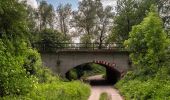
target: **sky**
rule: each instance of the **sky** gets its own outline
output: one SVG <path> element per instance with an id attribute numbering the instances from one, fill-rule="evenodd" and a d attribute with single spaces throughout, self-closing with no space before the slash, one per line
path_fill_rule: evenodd
<path id="1" fill-rule="evenodd" d="M 83 0 L 46 0 L 48 3 L 53 5 L 56 10 L 56 7 L 60 4 L 67 4 L 68 3 L 72 5 L 72 9 L 76 10 L 78 7 L 78 2 Z M 104 7 L 108 5 L 115 6 L 116 4 L 116 0 L 101 0 L 103 4 Z M 36 0 L 27 0 L 29 5 L 30 5 L 34 8 L 37 8 L 38 6 L 38 4 Z M 39 1 L 41 0 L 37 0 Z"/>
<path id="2" fill-rule="evenodd" d="M 77 9 L 78 5 L 78 0 L 47 0 L 48 2 L 48 3 L 52 4 L 55 8 L 60 4 L 67 4 L 67 3 L 71 4 L 73 9 Z"/>

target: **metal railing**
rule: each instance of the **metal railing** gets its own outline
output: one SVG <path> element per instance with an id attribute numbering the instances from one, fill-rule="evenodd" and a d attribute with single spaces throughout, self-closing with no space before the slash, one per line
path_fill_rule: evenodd
<path id="1" fill-rule="evenodd" d="M 95 43 L 54 43 L 56 44 L 52 43 L 54 44 L 44 43 L 35 43 L 34 42 L 33 47 L 38 49 L 40 51 L 50 51 L 65 50 L 105 50 L 120 49 L 124 49 L 123 44 L 121 43 L 101 43 L 103 44 Z"/>

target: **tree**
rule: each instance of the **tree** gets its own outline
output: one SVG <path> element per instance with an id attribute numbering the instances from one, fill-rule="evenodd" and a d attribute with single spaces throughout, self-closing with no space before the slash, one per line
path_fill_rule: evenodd
<path id="1" fill-rule="evenodd" d="M 52 52 L 59 48 L 59 49 L 66 46 L 67 45 L 61 44 L 63 43 L 67 43 L 71 41 L 67 38 L 65 38 L 64 34 L 60 32 L 56 31 L 58 30 L 49 29 L 45 29 L 40 32 L 41 36 L 40 34 L 40 39 L 36 44 L 38 45 L 35 45 L 37 48 L 38 49 L 41 51 L 50 52 Z"/>
<path id="2" fill-rule="evenodd" d="M 128 39 L 128 35 L 131 30 L 132 26 L 136 24 L 135 22 L 136 20 L 135 16 L 135 12 L 137 8 L 135 0 L 118 0 L 117 3 L 117 8 L 116 6 L 117 14 L 114 19 L 114 24 L 113 33 L 116 37 L 116 39 L 118 42 L 122 42 L 127 39 Z"/>
<path id="3" fill-rule="evenodd" d="M 101 49 L 102 47 L 102 45 L 105 41 L 106 43 L 107 36 L 108 36 L 110 31 L 112 27 L 112 20 L 114 16 L 114 13 L 112 11 L 112 7 L 110 6 L 108 6 L 104 8 L 101 2 L 101 0 L 97 0 L 95 1 L 96 11 L 96 16 L 97 14 L 96 23 L 95 35 L 94 37 L 96 42 L 100 44 L 99 45 L 98 48 Z"/>
<path id="4" fill-rule="evenodd" d="M 17 0 L 8 0 L 6 1 L 0 1 L 0 38 L 2 38 L 2 35 L 6 34 L 9 38 L 20 37 L 20 38 L 25 36 L 26 34 L 25 35 L 26 31 L 26 28 L 23 27 L 27 27 L 26 21 L 25 18 L 27 17 L 26 10 L 24 6 L 17 2 Z"/>
<path id="5" fill-rule="evenodd" d="M 169 31 L 170 29 L 170 11 L 169 13 L 170 9 L 170 1 L 168 0 L 157 0 L 160 2 L 157 3 L 159 8 L 159 12 L 161 17 L 163 20 L 165 29 Z"/>
<path id="6" fill-rule="evenodd" d="M 34 75 L 37 71 L 38 70 L 33 70 L 36 69 L 40 68 L 40 65 L 36 63 L 38 63 L 40 59 L 38 53 L 30 48 L 27 44 L 28 42 L 28 26 L 26 9 L 24 5 L 16 0 L 1 0 L 0 3 L 0 36 L 0 67 L 1 65 L 0 72 L 0 96 L 13 95 L 17 95 L 26 94 L 33 89 L 35 81 L 37 79 L 30 75 Z M 30 72 L 32 72 L 32 70 L 36 71 L 34 74 Z"/>
<path id="7" fill-rule="evenodd" d="M 140 23 L 146 15 L 149 10 L 150 6 L 153 4 L 158 6 L 158 11 L 163 20 L 165 27 L 167 26 L 169 22 L 170 16 L 168 16 L 168 11 L 167 11 L 170 7 L 168 5 L 168 0 L 118 0 L 117 3 L 117 14 L 115 18 L 114 19 L 114 24 L 112 37 L 115 38 L 111 40 L 115 40 L 119 42 L 124 42 L 128 37 L 133 25 L 136 25 Z M 167 16 L 162 16 L 162 15 L 166 15 Z"/>
<path id="8" fill-rule="evenodd" d="M 78 31 L 79 34 L 85 34 L 90 35 L 87 37 L 90 37 L 90 42 L 89 39 L 83 42 L 87 43 L 91 43 L 93 38 L 94 32 L 94 27 L 96 23 L 95 24 L 96 14 L 95 4 L 93 0 L 83 0 L 83 1 L 79 3 L 78 11 L 74 11 L 73 14 L 73 22 L 72 20 L 73 27 L 75 27 Z"/>
<path id="9" fill-rule="evenodd" d="M 61 32 L 64 33 L 65 37 L 67 37 L 67 34 L 69 30 L 68 28 L 69 26 L 69 22 L 72 11 L 71 9 L 71 5 L 69 4 L 64 5 L 60 4 L 57 8 L 58 17 L 60 29 Z"/>
<path id="10" fill-rule="evenodd" d="M 152 6 L 150 11 L 147 16 L 139 25 L 133 26 L 131 33 L 130 31 L 129 39 L 125 41 L 125 44 L 128 49 L 133 52 L 130 55 L 131 58 L 134 64 L 139 66 L 143 71 L 144 74 L 146 75 L 150 74 L 153 75 L 159 68 L 163 66 L 165 58 L 166 51 L 168 46 L 169 40 L 167 37 L 167 35 L 164 31 L 163 27 L 163 23 L 161 19 L 158 14 L 158 12 L 154 9 L 157 9 L 153 6 Z"/>
<path id="11" fill-rule="evenodd" d="M 37 30 L 38 27 L 36 26 L 38 26 L 36 22 L 38 18 L 37 17 L 37 11 L 34 9 L 29 5 L 27 5 L 27 9 L 28 19 L 28 24 L 29 30 L 32 34 L 33 33 Z"/>
<path id="12" fill-rule="evenodd" d="M 38 8 L 39 20 L 40 24 L 39 27 L 40 25 L 40 30 L 42 30 L 48 27 L 53 28 L 54 16 L 55 16 L 54 9 L 52 5 L 47 3 L 46 1 L 41 1 L 39 7 Z"/>
<path id="13" fill-rule="evenodd" d="M 82 34 L 81 37 L 80 41 L 84 43 L 90 43 L 95 42 L 99 44 L 98 47 L 99 48 L 101 49 L 102 48 L 102 44 L 105 42 L 106 38 L 110 31 L 112 24 L 111 22 L 114 14 L 112 11 L 112 7 L 108 6 L 107 7 L 103 7 L 101 0 L 83 0 L 83 1 L 79 3 L 79 7 L 78 11 L 74 12 L 73 15 L 73 26 L 77 28 L 75 29 L 78 29 L 78 33 L 81 34 Z"/>

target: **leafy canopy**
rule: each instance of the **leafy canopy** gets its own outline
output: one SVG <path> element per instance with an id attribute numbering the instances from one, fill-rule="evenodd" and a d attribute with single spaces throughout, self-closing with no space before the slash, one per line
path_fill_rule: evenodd
<path id="1" fill-rule="evenodd" d="M 152 72 L 155 68 L 155 70 L 159 67 L 160 67 L 163 62 L 165 58 L 166 50 L 168 46 L 169 40 L 167 37 L 167 35 L 164 31 L 163 29 L 163 25 L 162 21 L 159 16 L 154 6 L 151 6 L 150 11 L 147 16 L 139 25 L 133 26 L 132 30 L 129 34 L 129 39 L 124 42 L 126 43 L 124 43 L 128 49 L 130 49 L 132 52 L 130 56 L 132 60 L 135 65 L 146 66 L 145 69 L 149 68 L 148 70 L 152 69 Z"/>

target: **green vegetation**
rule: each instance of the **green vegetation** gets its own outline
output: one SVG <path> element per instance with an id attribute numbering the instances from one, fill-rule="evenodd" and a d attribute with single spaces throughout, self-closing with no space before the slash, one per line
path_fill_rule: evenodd
<path id="1" fill-rule="evenodd" d="M 102 43 L 112 42 L 110 43 L 120 42 L 124 42 L 126 48 L 131 51 L 130 57 L 133 63 L 133 70 L 127 73 L 125 77 L 116 85 L 127 100 L 169 100 L 170 98 L 170 55 L 168 47 L 170 43 L 167 34 L 169 32 L 170 18 L 169 14 L 170 4 L 169 0 L 117 0 L 117 10 L 114 14 L 111 6 L 103 7 L 102 0 L 82 0 L 79 4 L 77 11 L 72 11 L 71 5 L 58 5 L 56 12 L 52 5 L 47 2 L 48 1 L 40 0 L 39 3 L 38 8 L 34 9 L 26 3 L 27 0 L 0 0 L 0 99 L 7 100 L 57 100 L 55 99 L 64 100 L 86 100 L 90 94 L 89 86 L 78 81 L 64 82 L 59 76 L 55 75 L 47 68 L 42 65 L 40 54 L 32 46 L 32 45 L 41 52 L 42 50 L 49 51 L 55 51 L 54 48 L 61 47 L 63 48 L 70 45 L 62 45 L 57 43 L 68 43 L 72 42 L 71 37 L 79 37 L 81 42 L 88 44 L 81 47 L 91 47 L 93 46 L 86 43 L 97 43 L 98 48 L 102 50 Z M 95 64 L 89 64 L 85 65 L 82 65 L 68 72 L 68 77 L 70 80 L 74 80 L 98 74 L 105 74 L 105 68 Z M 105 99 L 108 97 L 106 93 L 102 93 L 101 99 Z M 157 8 L 151 6 L 152 4 L 155 4 Z M 69 31 L 74 28 L 72 33 Z M 151 5 L 150 13 L 149 8 Z"/>
<path id="2" fill-rule="evenodd" d="M 61 44 L 64 43 L 68 43 L 70 42 L 68 38 L 65 38 L 64 34 L 61 33 L 56 30 L 50 29 L 45 29 L 43 30 L 42 30 L 39 34 L 38 38 L 34 44 L 34 45 L 39 51 L 44 52 L 42 51 L 49 52 L 55 52 L 57 48 L 63 48 L 67 46 L 68 45 Z"/>
<path id="3" fill-rule="evenodd" d="M 137 25 L 146 17 L 148 12 L 149 12 L 149 9 L 152 4 L 156 5 L 158 7 L 158 11 L 162 19 L 164 24 L 165 30 L 169 30 L 169 27 L 167 27 L 169 24 L 170 20 L 170 16 L 167 14 L 169 10 L 170 10 L 169 1 L 170 0 L 117 0 L 116 11 L 116 16 L 114 18 L 114 25 L 112 30 L 112 34 L 110 34 L 109 39 L 110 37 L 109 41 L 115 42 L 115 41 L 124 43 L 123 42 L 128 39 L 129 35 L 129 32 L 132 31 L 132 27 L 135 25 Z M 165 15 L 166 16 L 163 16 L 161 15 Z"/>
<path id="4" fill-rule="evenodd" d="M 127 100 L 133 100 L 131 99 L 138 100 L 166 100 L 170 99 L 170 71 L 169 66 L 170 66 L 167 62 L 170 60 L 166 58 L 168 47 L 169 39 L 167 38 L 167 34 L 164 32 L 161 19 L 159 18 L 157 13 L 156 12 L 156 8 L 152 5 L 150 11 L 147 16 L 140 24 L 133 27 L 131 33 L 130 31 L 130 36 L 128 40 L 125 41 L 125 44 L 128 49 L 132 50 L 132 52 L 130 56 L 134 65 L 134 70 L 130 72 L 128 72 L 126 76 L 116 85 L 120 90 L 122 94 L 126 97 Z"/>
<path id="5" fill-rule="evenodd" d="M 103 92 L 100 96 L 99 100 L 111 100 L 111 97 L 107 94 L 109 93 Z"/>
<path id="6" fill-rule="evenodd" d="M 58 78 L 53 76 L 49 77 L 50 73 L 48 76 L 48 77 L 50 81 L 48 81 L 45 83 L 40 83 L 34 84 L 34 88 L 26 94 L 24 95 L 16 95 L 12 94 L 8 96 L 2 97 L 0 99 L 5 100 L 12 100 L 10 99 L 16 100 L 20 99 L 25 100 L 53 100 L 57 99 L 62 100 L 87 100 L 90 94 L 90 91 L 89 86 L 77 81 L 73 82 L 63 82 L 63 81 L 58 79 Z"/>
<path id="7" fill-rule="evenodd" d="M 6 0 L 4 1 L 0 1 L 0 68 L 0 99 L 3 100 L 57 100 L 55 99 L 64 100 L 87 100 L 88 96 L 90 95 L 90 91 L 89 86 L 84 84 L 80 82 L 65 82 L 61 80 L 58 76 L 52 74 L 52 72 L 48 69 L 42 66 L 41 57 L 40 59 L 40 54 L 30 46 L 30 44 L 29 37 L 30 39 L 28 23 L 26 17 L 28 16 L 26 12 L 28 11 L 24 5 L 24 4 L 18 2 L 18 0 Z M 63 41 L 58 39 L 60 35 L 54 33 L 56 32 L 49 30 L 45 30 L 42 38 L 48 42 L 52 44 L 54 42 Z M 46 34 L 48 38 L 46 40 Z"/>
<path id="8" fill-rule="evenodd" d="M 130 72 L 115 86 L 120 90 L 120 91 L 122 94 L 126 99 L 127 100 L 133 100 L 131 99 L 136 100 L 169 100 L 170 98 L 170 82 L 168 78 L 166 79 L 162 79 L 162 77 L 167 77 L 167 75 L 165 76 L 161 75 L 157 75 L 157 77 L 152 79 L 151 78 L 146 80 L 141 80 L 137 78 L 141 78 L 139 77 L 133 77 L 132 79 L 132 76 L 136 76 Z"/>
<path id="9" fill-rule="evenodd" d="M 69 80 L 73 80 L 82 79 L 80 78 L 84 79 L 88 77 L 89 76 L 97 75 L 102 74 L 104 74 L 105 76 L 106 70 L 103 66 L 93 63 L 89 64 L 84 64 L 76 67 L 72 69 L 68 72 L 67 73 L 66 75 Z"/>
<path id="10" fill-rule="evenodd" d="M 50 83 L 40 84 L 36 85 L 36 88 L 35 88 L 29 93 L 23 96 L 24 95 L 12 95 L 1 98 L 3 100 L 20 100 L 18 99 L 27 100 L 48 100 L 46 99 L 51 100 L 87 100 L 90 94 L 90 91 L 88 86 L 82 83 L 78 82 L 66 82 L 57 81 Z"/>

